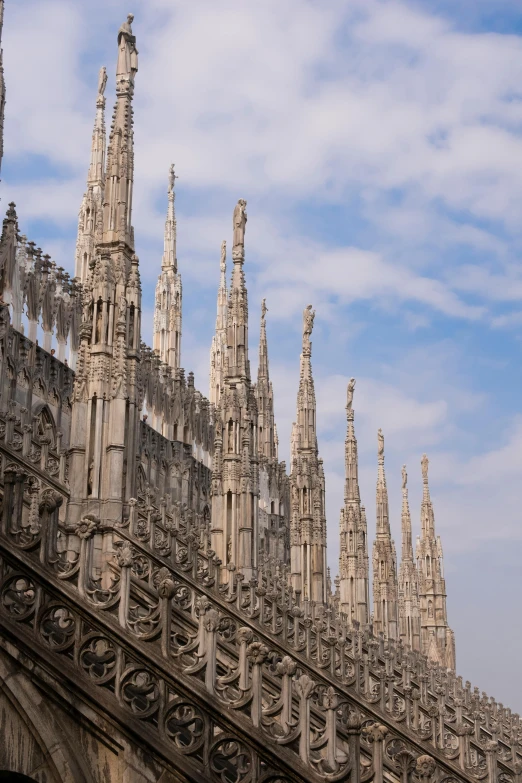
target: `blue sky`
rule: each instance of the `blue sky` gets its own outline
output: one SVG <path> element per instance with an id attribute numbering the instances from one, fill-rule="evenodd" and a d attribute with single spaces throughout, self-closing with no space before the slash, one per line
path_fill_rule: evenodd
<path id="1" fill-rule="evenodd" d="M 311 301 L 317 312 L 313 337 L 313 364 L 318 400 L 319 447 L 326 466 L 329 557 L 333 575 L 337 572 L 339 512 L 343 491 L 346 382 L 353 375 L 358 379 L 354 402 L 361 467 L 361 491 L 371 527 L 375 524 L 376 430 L 383 427 L 393 533 L 400 551 L 400 465 L 407 463 L 415 535 L 419 528 L 421 454 L 428 452 L 437 530 L 444 546 L 450 622 L 456 633 L 458 673 L 515 710 L 522 708 L 520 658 L 522 416 L 521 390 L 522 270 L 522 11 L 518 3 L 501 0 L 420 1 L 354 0 L 268 0 L 238 4 L 229 0 L 136 0 L 133 7 L 115 0 L 6 0 L 3 46 L 7 92 L 5 147 L 1 189 L 3 204 L 15 199 L 22 231 L 72 272 L 77 218 L 87 172 L 99 66 L 108 66 L 108 123 L 112 109 L 117 28 L 132 9 L 140 56 L 135 103 L 136 164 L 134 222 L 144 290 L 144 340 L 151 343 L 153 291 L 161 260 L 168 166 L 174 160 L 177 173 L 178 260 L 184 287 L 182 363 L 207 393 L 209 348 L 214 326 L 221 240 L 230 236 L 232 210 L 239 196 L 249 201 L 245 268 L 250 300 L 250 352 L 256 373 L 260 299 L 267 297 L 269 354 L 282 456 L 287 459 L 297 391 L 302 308 Z"/>

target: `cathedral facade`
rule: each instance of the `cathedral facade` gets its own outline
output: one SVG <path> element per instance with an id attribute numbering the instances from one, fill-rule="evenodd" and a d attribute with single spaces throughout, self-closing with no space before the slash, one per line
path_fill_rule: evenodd
<path id="1" fill-rule="evenodd" d="M 261 305 L 258 373 L 252 379 L 249 356 L 249 317 L 246 278 L 247 202 L 240 198 L 232 211 L 231 274 L 227 279 L 227 241 L 221 243 L 215 334 L 211 343 L 208 397 L 196 388 L 193 374 L 182 369 L 182 281 L 177 259 L 174 166 L 168 170 L 164 247 L 156 289 L 152 349 L 142 341 L 142 293 L 132 220 L 134 176 L 133 95 L 139 84 L 134 18 L 130 14 L 117 33 L 114 109 L 108 134 L 105 121 L 107 73 L 100 70 L 87 184 L 80 208 L 74 278 L 23 234 L 23 205 L 8 204 L 0 247 L 0 779 L 63 783 L 124 783 L 210 781 L 218 783 L 290 783 L 296 781 L 401 783 L 522 783 L 522 727 L 518 716 L 456 675 L 455 638 L 448 624 L 442 550 L 429 489 L 427 456 L 422 456 L 421 530 L 414 555 L 406 467 L 402 477 L 402 540 L 400 565 L 390 529 L 383 432 L 377 432 L 377 519 L 371 533 L 359 490 L 353 378 L 347 386 L 344 506 L 340 513 L 340 572 L 331 585 L 326 556 L 325 473 L 319 451 L 312 359 L 313 306 L 304 307 L 299 382 L 289 468 L 279 458 L 273 387 L 269 371 L 265 299 Z M 0 163 L 6 88 L 0 59 Z M 0 0 L 0 33 L 5 3 Z"/>

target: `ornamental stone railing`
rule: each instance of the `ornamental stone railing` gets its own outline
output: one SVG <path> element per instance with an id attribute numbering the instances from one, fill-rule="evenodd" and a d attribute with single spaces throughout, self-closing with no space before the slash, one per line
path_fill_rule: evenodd
<path id="1" fill-rule="evenodd" d="M 9 565 L 3 582 L 2 611 L 13 623 L 39 578 L 68 597 L 60 608 L 72 612 L 90 611 L 106 623 L 102 653 L 112 634 L 124 634 L 125 642 L 143 657 L 114 689 L 124 706 L 126 678 L 148 721 L 150 715 L 170 714 L 158 673 L 146 661 L 163 660 L 161 677 L 175 678 L 178 690 L 206 693 L 215 715 L 234 724 L 236 735 L 225 751 L 238 761 L 233 774 L 215 780 L 261 780 L 259 747 L 267 747 L 270 758 L 281 757 L 306 780 L 422 780 L 440 783 L 465 779 L 520 783 L 522 774 L 519 717 L 472 691 L 461 679 L 430 665 L 424 657 L 371 636 L 368 629 L 349 628 L 343 616 L 299 599 L 286 584 L 286 576 L 263 568 L 248 585 L 230 564 L 227 585 L 220 584 L 220 565 L 208 545 L 208 519 L 164 501 L 158 510 L 147 495 L 130 502 L 127 519 L 103 529 L 95 518 L 87 515 L 73 530 L 62 522 L 55 510 L 47 513 L 44 536 L 23 547 L 6 521 L 14 511 L 15 493 L 8 494 L 12 474 L 3 456 L 4 504 L 1 541 Z M 14 572 L 32 580 L 30 588 L 12 583 Z M 205 751 L 206 769 L 212 770 L 210 744 Z M 79 660 L 78 638 L 75 634 L 72 660 Z M 248 738 L 253 731 L 260 744 L 254 748 Z"/>
<path id="2" fill-rule="evenodd" d="M 59 360 L 64 362 L 68 344 L 70 365 L 74 368 L 78 349 L 82 302 L 82 287 L 78 279 L 72 277 L 32 242 L 19 233 L 15 204 L 11 203 L 8 208 L 0 239 L 0 300 L 10 306 L 12 323 L 15 329 L 22 332 L 22 317 L 25 312 L 27 319 L 28 337 L 32 342 L 36 341 L 38 324 L 43 331 L 43 349 L 51 352 L 53 334 L 56 339 Z"/>

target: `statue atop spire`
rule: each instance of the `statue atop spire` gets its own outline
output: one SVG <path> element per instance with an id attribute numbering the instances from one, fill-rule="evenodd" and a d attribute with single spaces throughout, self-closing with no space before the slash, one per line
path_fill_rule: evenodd
<path id="1" fill-rule="evenodd" d="M 134 19 L 134 14 L 128 14 L 127 21 L 122 24 L 118 32 L 118 50 L 117 73 L 117 81 L 124 80 L 133 81 L 135 75 L 138 70 L 138 51 L 136 47 L 136 39 L 132 32 L 132 23 Z"/>
<path id="2" fill-rule="evenodd" d="M 179 176 L 175 174 L 175 165 L 176 164 L 172 163 L 169 170 L 169 182 L 168 193 L 170 194 L 174 192 L 175 181 L 178 177 Z"/>
<path id="3" fill-rule="evenodd" d="M 104 95 L 107 82 L 107 74 L 106 67 L 102 66 L 99 71 L 98 90 L 98 97 L 103 99 Z"/>
<path id="4" fill-rule="evenodd" d="M 384 436 L 382 430 L 383 429 L 379 429 L 377 434 L 378 442 L 378 454 L 379 464 L 384 464 Z"/>
<path id="5" fill-rule="evenodd" d="M 423 481 L 423 483 L 426 487 L 428 484 L 428 471 L 429 461 L 426 454 L 423 454 L 421 461 L 421 466 Z"/>
<path id="6" fill-rule="evenodd" d="M 268 309 L 266 305 L 266 299 L 264 298 L 262 299 L 261 312 L 261 323 L 262 327 L 265 323 L 265 320 L 266 314 L 268 311 Z"/>
<path id="7" fill-rule="evenodd" d="M 312 306 L 310 303 L 303 312 L 303 349 L 306 347 L 308 350 L 310 346 L 310 338 L 313 330 L 315 315 L 315 310 L 312 310 Z"/>
<path id="8" fill-rule="evenodd" d="M 355 378 L 351 378 L 348 384 L 347 389 L 347 402 L 346 409 L 347 413 L 353 412 L 352 411 L 353 399 L 356 382 Z"/>
<path id="9" fill-rule="evenodd" d="M 220 271 L 223 276 L 226 272 L 226 240 L 223 240 L 221 245 L 220 266 Z"/>
<path id="10" fill-rule="evenodd" d="M 233 247 L 242 246 L 244 245 L 244 238 L 247 219 L 246 207 L 247 203 L 245 199 L 239 199 L 233 213 Z"/>

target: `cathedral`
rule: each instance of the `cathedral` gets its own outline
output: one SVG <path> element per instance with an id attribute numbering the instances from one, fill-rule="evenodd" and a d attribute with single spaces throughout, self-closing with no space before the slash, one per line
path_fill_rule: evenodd
<path id="1" fill-rule="evenodd" d="M 448 623 L 442 549 L 429 490 L 429 460 L 424 454 L 419 465 L 423 488 L 419 531 L 414 552 L 406 467 L 402 471 L 402 535 L 400 563 L 390 529 L 383 432 L 376 433 L 376 521 L 369 524 L 359 491 L 355 378 L 346 389 L 345 490 L 339 525 L 339 575 L 332 582 L 327 566 L 325 475 L 317 438 L 317 414 L 312 365 L 313 305 L 304 306 L 299 382 L 288 466 L 280 460 L 266 331 L 267 305 L 261 302 L 258 378 L 250 373 L 246 199 L 231 205 L 233 236 L 220 247 L 215 333 L 210 348 L 209 393 L 197 390 L 193 374 L 182 369 L 182 271 L 177 262 L 174 166 L 168 168 L 163 258 L 159 261 L 151 348 L 141 330 L 142 294 L 132 219 L 134 175 L 133 96 L 139 85 L 134 17 L 129 13 L 115 39 L 116 91 L 110 129 L 105 128 L 107 69 L 100 69 L 86 187 L 80 207 L 73 278 L 23 233 L 23 204 L 7 203 L 0 248 L 0 780 L 46 783 L 322 783 L 346 781 L 353 783 L 522 783 L 522 727 L 519 716 L 456 674 L 455 637 Z M 6 87 L 0 58 L 0 164 L 2 156 Z M 5 1 L 0 0 L 0 35 Z"/>

